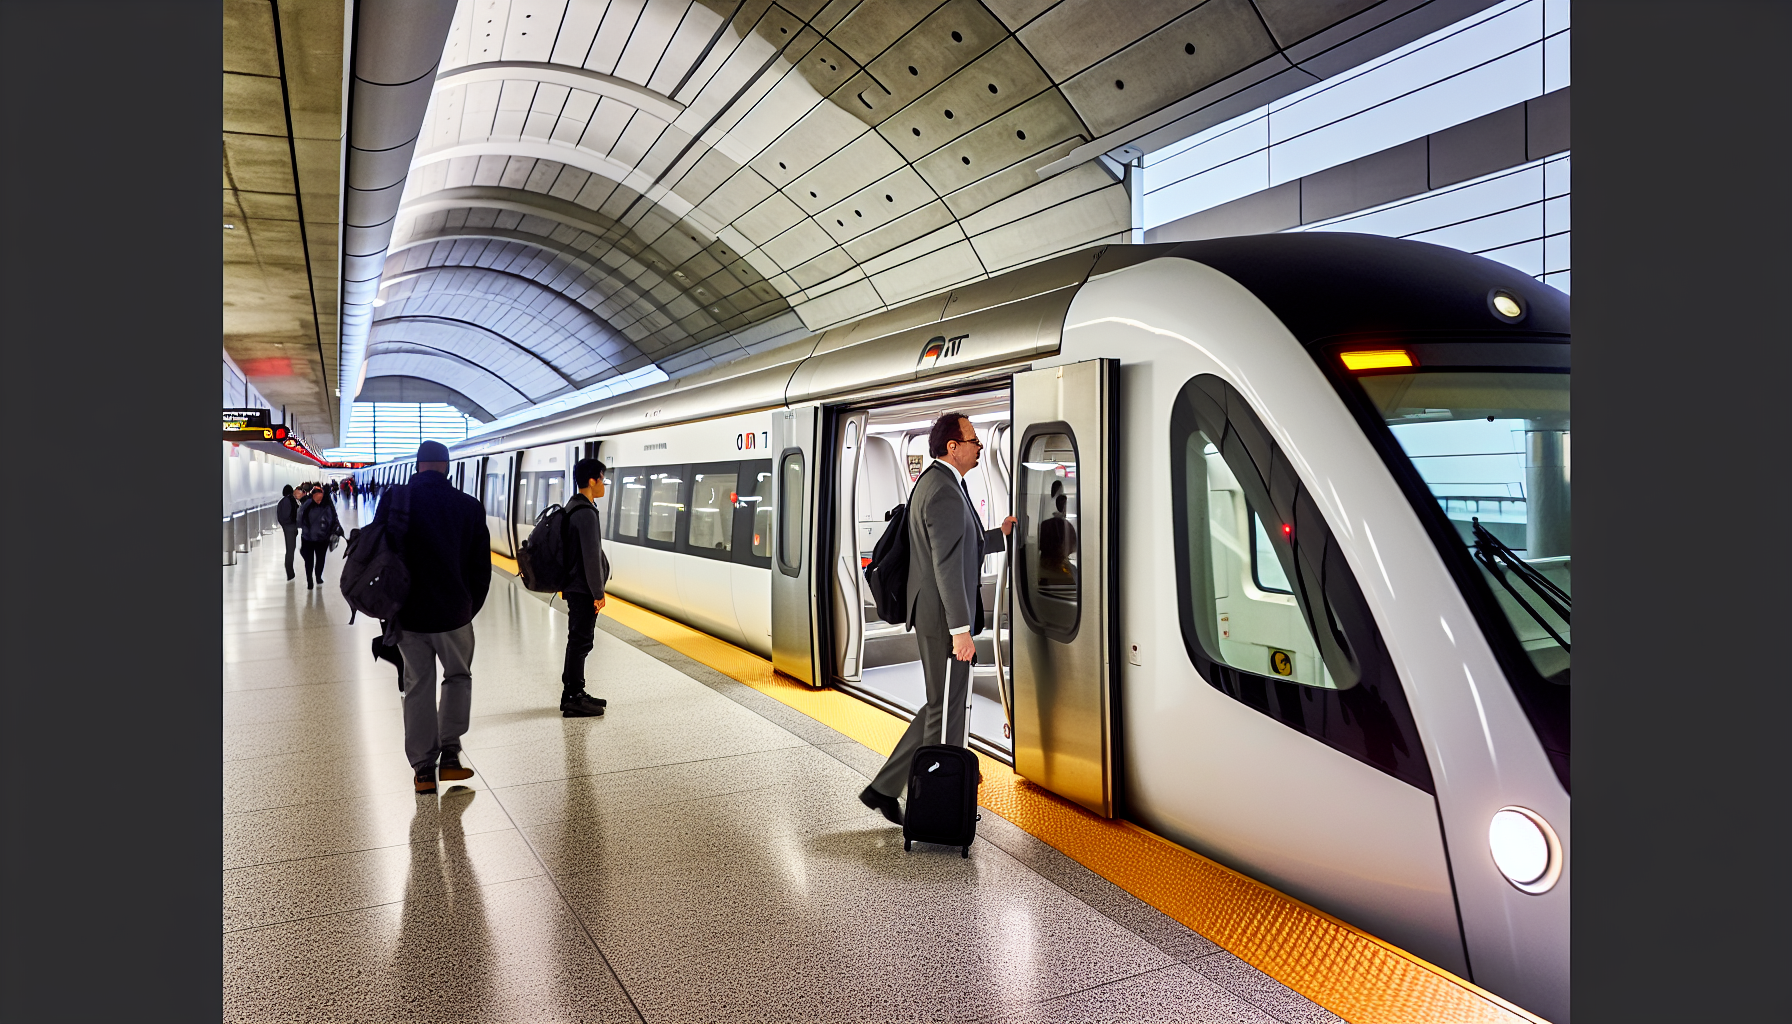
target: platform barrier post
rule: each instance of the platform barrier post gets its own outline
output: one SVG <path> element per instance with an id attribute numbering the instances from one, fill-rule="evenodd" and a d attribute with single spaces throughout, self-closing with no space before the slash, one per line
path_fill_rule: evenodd
<path id="1" fill-rule="evenodd" d="M 229 566 L 236 564 L 234 545 L 232 535 L 232 517 L 224 516 L 221 521 L 222 541 L 222 565 Z"/>
<path id="2" fill-rule="evenodd" d="M 239 510 L 233 515 L 234 525 L 233 533 L 235 542 L 235 550 L 240 553 L 247 553 L 250 549 L 250 538 L 248 533 L 247 512 L 243 510 Z"/>

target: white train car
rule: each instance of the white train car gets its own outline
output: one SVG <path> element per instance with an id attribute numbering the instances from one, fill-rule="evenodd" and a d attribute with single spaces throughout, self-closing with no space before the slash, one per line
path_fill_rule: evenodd
<path id="1" fill-rule="evenodd" d="M 996 611 L 980 645 L 973 745 L 1011 760 L 1019 774 L 1103 816 L 1123 816 L 1324 909 L 1551 1019 L 1567 1022 L 1571 866 L 1568 721 L 1571 593 L 1568 298 L 1506 266 L 1440 247 L 1367 236 L 1315 233 L 1089 249 L 930 298 L 726 366 L 455 445 L 455 483 L 486 503 L 496 551 L 509 555 L 539 511 L 570 492 L 570 461 L 595 453 L 610 467 L 604 523 L 618 594 L 770 658 L 779 671 L 811 685 L 839 687 L 902 712 L 920 703 L 913 635 L 875 618 L 860 572 L 885 518 L 926 464 L 926 426 L 947 409 L 968 414 L 989 446 L 970 486 L 989 523 L 1019 516 L 1011 553 L 985 560 L 985 604 Z M 368 472 L 397 482 L 409 469 L 395 464 Z"/>

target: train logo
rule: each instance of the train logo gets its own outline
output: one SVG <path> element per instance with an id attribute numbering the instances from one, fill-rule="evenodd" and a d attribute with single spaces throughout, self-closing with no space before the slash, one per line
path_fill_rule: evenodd
<path id="1" fill-rule="evenodd" d="M 736 446 L 738 451 L 769 448 L 769 432 L 748 432 L 736 436 Z"/>
<path id="2" fill-rule="evenodd" d="M 933 368 L 942 362 L 951 361 L 959 355 L 963 342 L 968 339 L 968 334 L 951 337 L 937 336 L 929 339 L 925 345 L 917 363 L 918 370 L 925 370 Z"/>

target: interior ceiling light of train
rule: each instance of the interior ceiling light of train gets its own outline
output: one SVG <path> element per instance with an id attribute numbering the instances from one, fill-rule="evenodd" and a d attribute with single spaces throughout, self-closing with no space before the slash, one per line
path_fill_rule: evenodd
<path id="1" fill-rule="evenodd" d="M 448 18 L 446 0 L 366 0 L 359 6 L 345 209 L 342 327 L 344 407 L 381 377 L 434 381 L 468 414 L 497 417 L 651 365 L 675 376 L 1062 252 L 1130 237 L 1134 226 L 1124 160 L 1346 69 L 1488 5 L 1489 0 L 1177 0 L 1116 4 L 1092 0 L 830 0 L 461 0 Z M 445 37 L 425 109 L 398 96 L 429 69 L 397 51 L 432 32 Z"/>

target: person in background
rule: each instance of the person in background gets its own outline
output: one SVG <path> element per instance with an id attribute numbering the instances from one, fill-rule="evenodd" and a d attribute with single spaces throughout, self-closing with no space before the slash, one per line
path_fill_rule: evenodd
<path id="1" fill-rule="evenodd" d="M 283 534 L 285 545 L 284 564 L 287 582 L 295 578 L 293 559 L 299 528 L 298 520 L 299 506 L 294 496 L 294 488 L 291 484 L 283 486 L 282 497 L 276 507 L 276 518 Z"/>
<path id="2" fill-rule="evenodd" d="M 975 636 L 985 625 L 980 589 L 982 561 L 987 553 L 1001 548 L 1016 519 L 1010 515 L 995 529 L 986 530 L 963 480 L 979 464 L 983 446 L 967 416 L 950 412 L 933 423 L 927 442 L 933 461 L 915 483 L 908 506 L 909 558 L 906 602 L 908 623 L 914 626 L 924 671 L 926 703 L 905 731 L 885 765 L 859 799 L 897 825 L 903 821 L 898 797 L 905 788 L 916 750 L 942 735 L 948 713 L 949 660 L 975 661 Z"/>
<path id="3" fill-rule="evenodd" d="M 402 543 L 403 559 L 411 580 L 407 599 L 397 615 L 397 641 L 404 662 L 404 715 L 406 755 L 414 773 L 415 792 L 420 795 L 436 793 L 438 779 L 459 782 L 475 774 L 461 762 L 461 739 L 470 724 L 471 671 L 475 642 L 472 620 L 484 603 L 491 583 L 490 536 L 480 504 L 448 483 L 449 452 L 440 442 L 424 441 L 417 453 L 417 470 L 400 496 L 394 487 L 380 503 L 374 522 L 385 523 L 395 504 L 406 506 Z M 439 659 L 442 671 L 440 700 L 438 704 L 436 667 Z"/>
<path id="4" fill-rule="evenodd" d="M 560 705 L 563 717 L 593 717 L 604 715 L 607 700 L 591 697 L 585 690 L 584 665 L 594 645 L 596 618 L 606 604 L 605 589 L 611 568 L 602 547 L 600 522 L 596 502 L 605 495 L 605 467 L 599 459 L 589 458 L 577 462 L 572 473 L 577 493 L 565 504 L 573 542 L 569 549 L 573 578 L 564 591 L 568 613 L 568 634 L 562 678 L 563 694 Z"/>
<path id="5" fill-rule="evenodd" d="M 323 580 L 324 566 L 331 538 L 343 533 L 334 505 L 327 500 L 327 495 L 323 488 L 314 486 L 310 492 L 310 498 L 300 506 L 299 517 L 301 552 L 305 565 L 308 589 L 312 589 Z"/>

